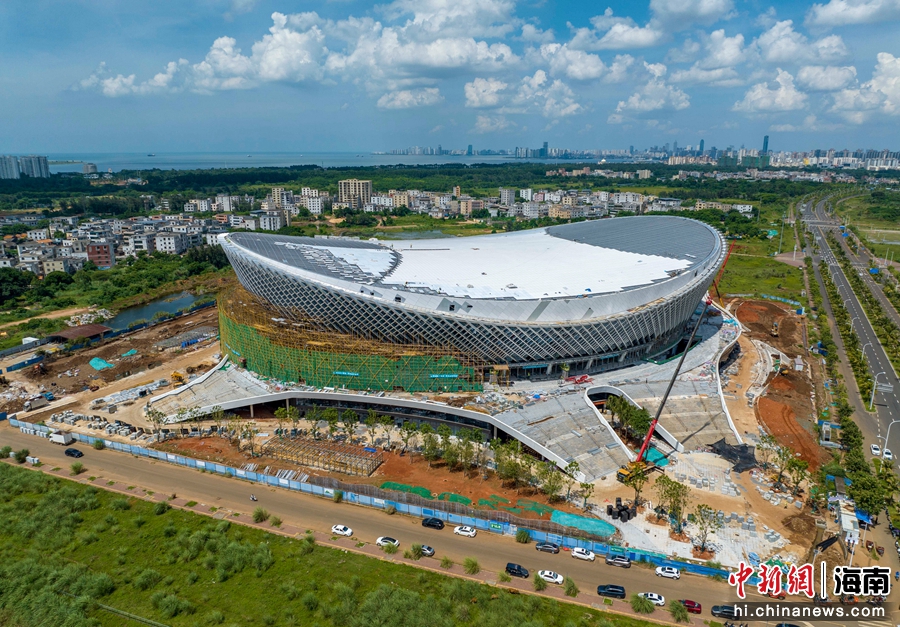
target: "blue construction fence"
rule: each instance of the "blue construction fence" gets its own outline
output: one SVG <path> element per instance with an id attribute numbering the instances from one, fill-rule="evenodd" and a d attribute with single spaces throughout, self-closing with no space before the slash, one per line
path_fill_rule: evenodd
<path id="1" fill-rule="evenodd" d="M 172 314 L 167 314 L 151 321 L 138 324 L 116 331 L 111 331 L 103 335 L 103 337 L 93 340 L 89 340 L 84 344 L 73 345 L 70 350 L 78 350 L 84 348 L 102 340 L 114 338 L 128 333 L 132 333 L 141 330 L 159 323 L 168 320 L 191 314 L 201 309 L 208 308 L 216 305 L 216 300 L 201 303 L 183 311 L 179 311 Z M 32 358 L 12 365 L 7 368 L 5 372 L 12 372 L 44 360 L 44 356 L 36 356 Z M 48 343 L 50 341 L 45 338 L 39 342 L 26 345 L 31 348 Z M 181 347 L 184 348 L 200 341 L 196 340 L 183 343 Z"/>
<path id="2" fill-rule="evenodd" d="M 150 458 L 229 477 L 233 477 L 269 486 L 283 488 L 326 498 L 333 498 L 335 490 L 306 482 L 294 481 L 254 472 L 238 469 L 213 462 L 201 460 L 156 450 L 77 433 L 71 433 L 76 440 L 90 446 L 99 440 L 109 449 L 137 456 Z M 521 527 L 527 531 L 534 542 L 552 542 L 569 549 L 578 547 L 593 551 L 600 558 L 610 555 L 624 555 L 633 561 L 642 561 L 658 566 L 671 566 L 687 573 L 709 577 L 728 577 L 729 571 L 671 559 L 663 554 L 627 547 L 623 547 L 576 537 L 545 532 Z M 483 531 L 506 535 L 515 535 L 521 528 L 511 523 L 455 514 L 441 510 L 358 494 L 351 491 L 343 491 L 343 501 L 363 506 L 384 509 L 391 506 L 399 513 L 421 518 L 437 517 L 449 525 L 467 525 Z M 51 429 L 45 426 L 12 419 L 8 423 L 24 433 L 48 438 Z M 573 533 L 579 532 L 573 528 Z"/>

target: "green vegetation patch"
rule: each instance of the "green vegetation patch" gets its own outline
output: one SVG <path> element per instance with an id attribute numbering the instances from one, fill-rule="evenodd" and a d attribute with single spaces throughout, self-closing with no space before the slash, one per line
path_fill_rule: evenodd
<path id="1" fill-rule="evenodd" d="M 433 500 L 434 498 L 428 489 L 420 486 L 412 486 L 400 483 L 388 481 L 381 484 L 381 489 L 388 490 L 410 493 L 412 493 L 429 500 Z"/>
<path id="2" fill-rule="evenodd" d="M 471 505 L 472 501 L 470 498 L 454 493 L 450 492 L 443 492 L 439 494 L 438 499 L 463 504 L 467 506 Z"/>
<path id="3" fill-rule="evenodd" d="M 498 588 L 319 546 L 306 540 L 292 539 L 178 510 L 154 517 L 151 503 L 137 500 L 129 510 L 111 510 L 116 494 L 7 465 L 0 465 L 0 602 L 0 624 L 81 626 L 122 624 L 122 619 L 85 600 L 91 600 L 174 627 L 202 624 L 362 626 L 369 625 L 489 625 L 499 627 L 558 625 L 601 625 L 602 612 L 553 600 L 511 593 Z M 120 523 L 101 534 L 84 533 L 115 511 Z M 617 626 L 638 627 L 648 623 L 616 617 Z M 140 516 L 146 521 L 138 527 L 132 522 Z"/>

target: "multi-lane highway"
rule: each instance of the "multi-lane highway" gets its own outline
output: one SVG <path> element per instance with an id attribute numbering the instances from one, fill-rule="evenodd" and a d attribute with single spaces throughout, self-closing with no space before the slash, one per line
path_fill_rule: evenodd
<path id="1" fill-rule="evenodd" d="M 859 420 L 862 431 L 869 438 L 866 449 L 873 443 L 900 454 L 900 424 L 896 424 L 890 430 L 890 441 L 885 441 L 890 425 L 894 422 L 900 423 L 900 381 L 894 371 L 858 299 L 854 293 L 826 238 L 828 232 L 832 231 L 840 238 L 839 223 L 826 212 L 826 201 L 822 200 L 813 207 L 809 205 L 801 206 L 802 217 L 818 240 L 821 257 L 827 265 L 845 307 L 851 316 L 852 324 L 869 365 L 871 374 L 880 383 L 892 386 L 893 392 L 875 392 L 875 413 L 863 412 Z M 817 266 L 820 259 L 819 255 L 814 255 L 813 261 Z M 833 303 L 835 307 L 841 304 Z"/>

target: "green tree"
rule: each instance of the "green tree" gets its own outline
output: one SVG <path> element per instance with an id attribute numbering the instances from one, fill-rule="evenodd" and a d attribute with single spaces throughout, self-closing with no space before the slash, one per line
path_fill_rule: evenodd
<path id="1" fill-rule="evenodd" d="M 635 492 L 634 502 L 636 506 L 640 506 L 641 502 L 640 495 L 649 478 L 646 468 L 640 467 L 634 467 L 627 478 L 623 482 L 626 486 L 631 487 Z"/>
<path id="2" fill-rule="evenodd" d="M 0 268 L 0 304 L 4 304 L 23 295 L 28 291 L 35 276 L 30 272 L 25 272 L 12 268 Z"/>
<path id="3" fill-rule="evenodd" d="M 390 447 L 391 445 L 391 438 L 393 430 L 396 426 L 395 421 L 393 417 L 388 415 L 381 415 L 380 418 L 380 423 L 384 430 L 385 434 L 387 438 L 387 446 Z"/>
<path id="4" fill-rule="evenodd" d="M 696 506 L 694 513 L 695 522 L 698 528 L 698 539 L 700 542 L 700 551 L 704 552 L 707 546 L 707 542 L 710 534 L 715 532 L 722 528 L 722 522 L 717 515 L 717 513 L 713 508 L 706 504 L 701 503 Z"/>
<path id="5" fill-rule="evenodd" d="M 322 419 L 322 412 L 317 405 L 314 404 L 306 413 L 305 418 L 309 423 L 310 435 L 314 440 L 318 439 L 319 423 Z"/>
<path id="6" fill-rule="evenodd" d="M 555 463 L 547 461 L 537 463 L 536 470 L 536 475 L 543 491 L 548 497 L 551 502 L 557 498 L 562 487 L 564 479 L 564 475 L 559 471 Z"/>
<path id="7" fill-rule="evenodd" d="M 568 463 L 565 469 L 564 481 L 566 486 L 566 500 L 568 500 L 570 496 L 572 487 L 577 481 L 576 475 L 580 474 L 580 464 L 575 460 Z"/>
<path id="8" fill-rule="evenodd" d="M 342 428 L 346 434 L 348 441 L 352 438 L 355 428 L 359 421 L 359 417 L 357 413 L 350 409 L 346 409 L 341 415 L 341 420 Z"/>
<path id="9" fill-rule="evenodd" d="M 431 468 L 433 462 L 440 458 L 440 451 L 439 440 L 432 426 L 428 423 L 422 423 L 419 429 L 422 438 L 423 446 L 422 454 Z"/>
<path id="10" fill-rule="evenodd" d="M 370 445 L 375 446 L 375 437 L 378 426 L 380 423 L 379 417 L 377 413 L 374 409 L 369 409 L 365 420 L 365 424 L 370 440 Z"/>
<path id="11" fill-rule="evenodd" d="M 634 438 L 640 439 L 645 437 L 649 429 L 652 419 L 648 411 L 643 408 L 640 409 L 634 408 L 633 411 L 628 411 L 625 424 Z"/>
<path id="12" fill-rule="evenodd" d="M 851 477 L 852 483 L 848 488 L 848 495 L 855 503 L 857 508 L 871 515 L 877 515 L 885 508 L 886 502 L 886 496 L 882 482 L 872 475 L 864 473 L 857 473 Z"/>
<path id="13" fill-rule="evenodd" d="M 803 460 L 798 457 L 793 457 L 787 464 L 787 470 L 791 477 L 793 485 L 792 493 L 796 496 L 799 492 L 801 484 L 809 475 L 808 470 L 809 465 L 807 461 Z"/>
<path id="14" fill-rule="evenodd" d="M 787 472 L 789 462 L 793 459 L 795 454 L 793 450 L 786 446 L 778 446 L 775 452 L 775 456 L 779 467 L 779 473 L 776 480 L 777 483 L 782 483 L 784 474 Z"/>
<path id="15" fill-rule="evenodd" d="M 640 614 L 650 614 L 654 612 L 656 607 L 652 602 L 636 593 L 631 595 L 630 603 L 631 607 L 634 612 Z"/>
<path id="16" fill-rule="evenodd" d="M 339 414 L 337 408 L 330 407 L 323 410 L 322 418 L 326 421 L 328 434 L 330 439 L 334 440 L 338 429 L 339 419 Z"/>
<path id="17" fill-rule="evenodd" d="M 677 623 L 690 623 L 690 617 L 687 608 L 679 601 L 670 602 L 668 609 L 673 620 Z"/>
<path id="18" fill-rule="evenodd" d="M 580 485 L 581 492 L 583 499 L 583 503 L 582 508 L 587 510 L 587 504 L 589 499 L 592 495 L 596 486 L 590 482 L 581 482 Z"/>
<path id="19" fill-rule="evenodd" d="M 769 462 L 777 448 L 777 441 L 773 435 L 769 434 L 763 434 L 760 438 L 760 442 L 756 449 L 756 457 L 761 463 L 763 469 L 767 469 L 769 466 Z"/>
<path id="20" fill-rule="evenodd" d="M 410 421 L 405 421 L 400 428 L 400 437 L 404 446 L 404 450 L 412 463 L 412 452 L 410 446 L 411 442 L 415 439 L 418 433 L 418 428 L 416 424 Z"/>

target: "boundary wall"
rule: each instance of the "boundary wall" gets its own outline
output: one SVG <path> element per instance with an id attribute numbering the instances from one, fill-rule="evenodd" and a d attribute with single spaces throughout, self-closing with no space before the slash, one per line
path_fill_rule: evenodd
<path id="1" fill-rule="evenodd" d="M 437 508 L 433 502 L 431 507 L 408 504 L 398 499 L 415 496 L 396 492 L 398 500 L 378 498 L 343 490 L 343 500 L 353 504 L 381 509 L 392 506 L 400 513 L 415 517 L 436 517 L 451 525 L 468 525 L 482 531 L 514 536 L 520 528 L 526 530 L 534 542 L 554 542 L 568 549 L 579 547 L 591 550 L 600 558 L 610 555 L 625 555 L 633 561 L 642 561 L 658 566 L 672 566 L 691 574 L 709 577 L 728 577 L 729 571 L 698 564 L 671 559 L 663 554 L 586 539 L 584 532 L 545 521 L 533 521 L 536 525 L 553 525 L 565 533 L 540 531 L 508 522 L 454 513 Z M 92 446 L 95 441 L 102 440 L 107 448 L 139 457 L 150 458 L 225 476 L 237 478 L 274 487 L 278 487 L 326 498 L 333 498 L 336 489 L 307 482 L 293 481 L 234 468 L 213 462 L 209 462 L 134 445 L 107 440 L 73 432 L 77 441 Z M 22 433 L 47 438 L 52 430 L 46 426 L 10 419 L 10 425 L 19 429 Z M 448 506 L 460 506 L 454 503 L 447 503 Z"/>

